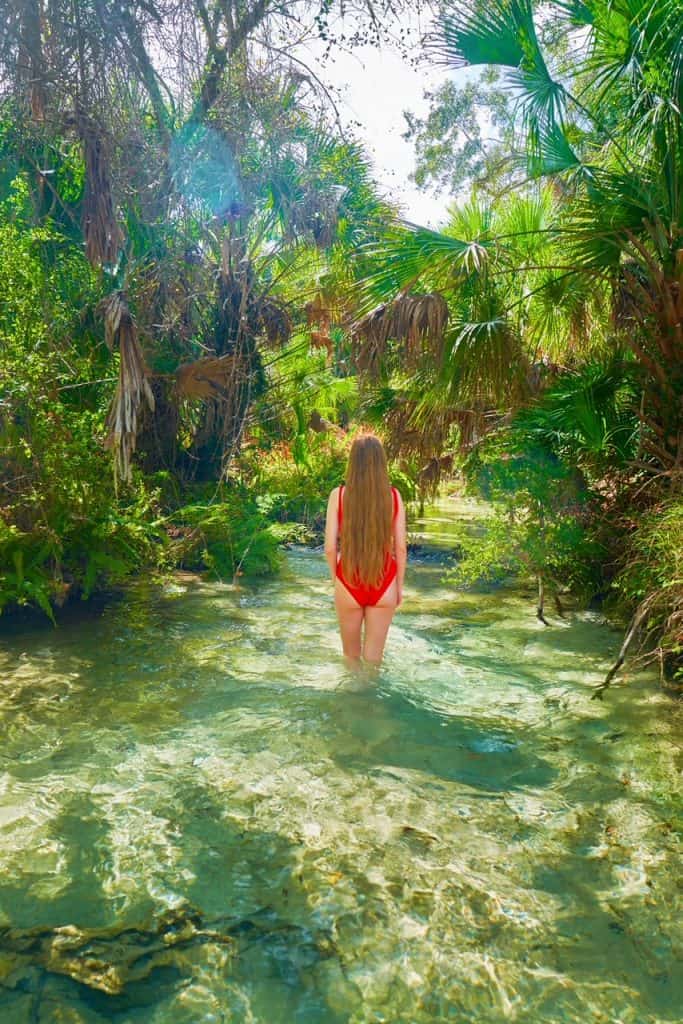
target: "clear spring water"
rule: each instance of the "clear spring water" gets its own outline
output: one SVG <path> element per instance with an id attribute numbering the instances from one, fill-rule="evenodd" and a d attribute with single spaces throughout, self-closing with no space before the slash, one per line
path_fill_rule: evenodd
<path id="1" fill-rule="evenodd" d="M 582 612 L 545 628 L 534 620 L 532 600 L 510 590 L 463 594 L 442 583 L 443 565 L 425 558 L 410 565 L 406 601 L 392 628 L 385 665 L 377 679 L 349 676 L 341 663 L 324 559 L 312 551 L 295 551 L 282 578 L 236 587 L 181 577 L 163 588 L 141 582 L 103 612 L 67 620 L 58 630 L 30 628 L 3 638 L 0 670 L 0 1024 L 138 1024 L 296 1024 L 468 1021 L 652 1024 L 683 1019 L 683 933 L 680 824 L 681 712 L 646 674 L 617 683 L 603 703 L 590 700 L 590 687 L 601 679 L 620 639 L 594 615 Z M 423 527 L 429 539 L 446 543 L 454 508 L 442 502 Z"/>

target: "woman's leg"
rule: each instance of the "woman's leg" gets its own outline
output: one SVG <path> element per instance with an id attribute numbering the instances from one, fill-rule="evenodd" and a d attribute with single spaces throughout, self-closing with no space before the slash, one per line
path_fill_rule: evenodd
<path id="1" fill-rule="evenodd" d="M 387 634 L 396 609 L 398 598 L 396 581 L 394 580 L 382 596 L 376 605 L 365 607 L 364 612 L 365 632 L 362 656 L 367 663 L 377 665 L 381 664 Z"/>
<path id="2" fill-rule="evenodd" d="M 359 663 L 361 655 L 361 629 L 363 621 L 363 609 L 337 577 L 334 586 L 335 605 L 340 628 L 344 656 L 350 662 Z"/>

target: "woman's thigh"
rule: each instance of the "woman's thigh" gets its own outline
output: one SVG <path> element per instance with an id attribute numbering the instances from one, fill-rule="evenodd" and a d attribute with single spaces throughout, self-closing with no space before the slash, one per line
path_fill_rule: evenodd
<path id="1" fill-rule="evenodd" d="M 363 648 L 363 656 L 366 661 L 376 664 L 381 662 L 388 631 L 396 609 L 398 597 L 396 580 L 394 580 L 377 604 L 365 608 L 365 632 Z"/>
<path id="2" fill-rule="evenodd" d="M 361 656 L 361 632 L 364 610 L 352 596 L 340 581 L 336 578 L 334 588 L 335 606 L 340 628 L 344 656 L 358 660 Z"/>

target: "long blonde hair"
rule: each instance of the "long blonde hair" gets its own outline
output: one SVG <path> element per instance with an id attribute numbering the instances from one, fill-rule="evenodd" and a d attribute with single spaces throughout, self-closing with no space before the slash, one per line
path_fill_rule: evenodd
<path id="1" fill-rule="evenodd" d="M 353 585 L 360 583 L 371 587 L 380 585 L 385 570 L 387 554 L 391 551 L 393 510 L 393 499 L 384 449 L 379 438 L 371 434 L 362 434 L 355 438 L 351 448 L 342 505 L 341 566 L 344 577 Z"/>

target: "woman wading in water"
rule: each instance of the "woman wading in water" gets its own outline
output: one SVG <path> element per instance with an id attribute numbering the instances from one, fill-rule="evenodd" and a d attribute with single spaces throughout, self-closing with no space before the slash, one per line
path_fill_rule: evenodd
<path id="1" fill-rule="evenodd" d="M 350 452 L 346 483 L 332 491 L 328 502 L 325 541 L 325 552 L 334 584 L 335 604 L 340 627 L 344 656 L 351 663 L 367 662 L 376 665 L 381 663 L 386 638 L 396 607 L 401 603 L 406 562 L 406 532 L 405 509 L 399 493 L 390 483 L 383 446 L 377 436 L 365 434 L 354 439 Z"/>

